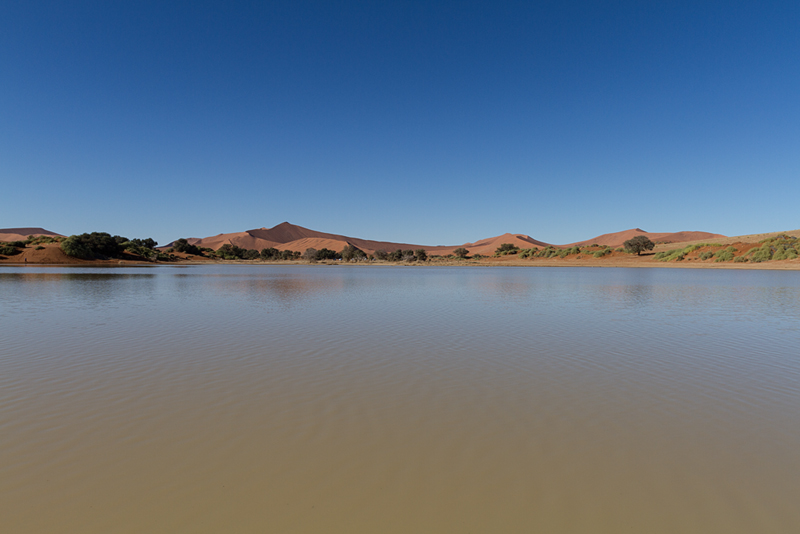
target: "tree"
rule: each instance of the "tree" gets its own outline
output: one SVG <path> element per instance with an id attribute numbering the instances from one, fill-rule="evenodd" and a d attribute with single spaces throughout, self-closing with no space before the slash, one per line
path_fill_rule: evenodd
<path id="1" fill-rule="evenodd" d="M 414 253 L 416 257 L 417 261 L 426 261 L 427 259 L 427 254 L 425 250 L 423 249 L 416 249 Z"/>
<path id="2" fill-rule="evenodd" d="M 323 248 L 318 251 L 316 256 L 317 260 L 336 260 L 341 259 L 341 255 L 337 252 L 326 248 Z"/>
<path id="3" fill-rule="evenodd" d="M 119 236 L 113 236 L 104 232 L 93 232 L 90 234 L 86 233 L 78 235 L 74 235 L 70 236 L 61 242 L 60 246 L 63 252 L 69 256 L 85 259 L 104 258 L 118 256 L 123 250 L 121 243 L 128 241 L 127 238 L 123 238 Z"/>
<path id="4" fill-rule="evenodd" d="M 374 256 L 376 259 L 384 261 L 388 259 L 388 254 L 385 250 L 379 249 L 374 252 Z"/>
<path id="5" fill-rule="evenodd" d="M 366 254 L 361 250 L 353 245 L 346 245 L 340 254 L 342 259 L 348 262 L 352 260 L 358 261 L 362 259 L 366 258 Z"/>
<path id="6" fill-rule="evenodd" d="M 186 238 L 180 238 L 173 243 L 172 247 L 175 252 L 197 255 L 204 255 L 200 248 L 195 245 L 190 244 Z"/>
<path id="7" fill-rule="evenodd" d="M 653 242 L 647 237 L 643 235 L 638 235 L 624 242 L 623 245 L 626 251 L 630 253 L 635 253 L 640 256 L 642 251 L 648 250 L 652 250 L 655 246 Z"/>
<path id="8" fill-rule="evenodd" d="M 268 248 L 261 249 L 260 255 L 262 260 L 272 260 L 280 258 L 280 251 L 273 247 Z"/>
<path id="9" fill-rule="evenodd" d="M 453 251 L 453 253 L 456 257 L 463 258 L 461 259 L 466 258 L 469 253 L 469 250 L 463 247 L 459 247 Z"/>
<path id="10" fill-rule="evenodd" d="M 308 248 L 304 251 L 303 256 L 302 256 L 304 260 L 309 262 L 314 263 L 317 261 L 317 256 L 318 252 L 316 249 L 312 248 Z"/>

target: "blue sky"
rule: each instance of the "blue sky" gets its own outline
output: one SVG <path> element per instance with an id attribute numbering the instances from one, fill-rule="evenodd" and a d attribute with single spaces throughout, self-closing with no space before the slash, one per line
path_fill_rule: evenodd
<path id="1" fill-rule="evenodd" d="M 507 232 L 524 233 L 548 242 L 567 243 L 633 227 L 654 231 L 702 230 L 733 235 L 800 228 L 800 2 L 284 2 L 10 1 L 0 3 L 0 179 L 4 198 L 0 227 L 37 225 L 66 234 L 97 231 L 168 241 L 290 222 L 318 230 L 366 238 L 428 244 L 457 244 Z"/>

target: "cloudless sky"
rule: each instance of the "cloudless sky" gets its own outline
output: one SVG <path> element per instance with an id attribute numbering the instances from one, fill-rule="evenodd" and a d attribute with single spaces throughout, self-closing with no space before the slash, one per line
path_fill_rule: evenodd
<path id="1" fill-rule="evenodd" d="M 508 232 L 523 233 L 551 243 L 568 243 L 634 227 L 653 232 L 700 230 L 730 235 L 800 229 L 800 2 L 479 2 L 391 1 L 351 2 L 67 1 L 5 0 L 0 7 L 0 227 L 39 226 L 64 234 L 98 231 L 166 241 L 273 226 L 285 220 L 317 230 L 365 238 L 426 244 L 458 244 Z"/>

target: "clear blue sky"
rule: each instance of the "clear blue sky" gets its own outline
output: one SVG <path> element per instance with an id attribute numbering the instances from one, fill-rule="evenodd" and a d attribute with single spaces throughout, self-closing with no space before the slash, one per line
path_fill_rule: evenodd
<path id="1" fill-rule="evenodd" d="M 390 2 L 12 1 L 0 2 L 0 227 L 36 225 L 66 234 L 99 231 L 167 241 L 275 225 L 285 220 L 314 229 L 366 238 L 429 244 L 457 244 L 507 232 L 524 233 L 548 242 L 565 243 L 638 226 L 648 231 L 703 230 L 731 235 L 800 228 L 800 2 Z"/>

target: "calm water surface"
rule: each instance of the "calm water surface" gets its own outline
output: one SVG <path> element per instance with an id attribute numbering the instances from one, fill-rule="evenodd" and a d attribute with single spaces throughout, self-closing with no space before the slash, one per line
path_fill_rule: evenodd
<path id="1" fill-rule="evenodd" d="M 436 532 L 659 533 L 800 532 L 800 272 L 645 269 L 538 268 L 395 268 L 202 266 L 135 268 L 0 268 L 0 532 L 109 532 L 432 533 Z"/>

